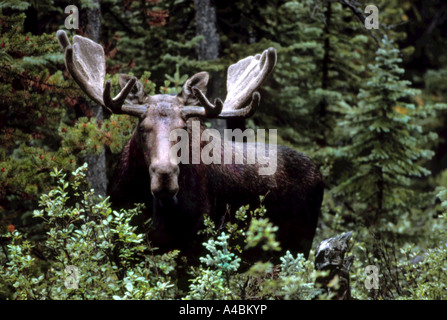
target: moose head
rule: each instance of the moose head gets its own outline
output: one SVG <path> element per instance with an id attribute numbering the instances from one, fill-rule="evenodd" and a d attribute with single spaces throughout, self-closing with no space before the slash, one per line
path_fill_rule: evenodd
<path id="1" fill-rule="evenodd" d="M 248 57 L 230 66 L 228 70 L 227 87 L 227 95 L 224 101 L 217 99 L 212 104 L 205 95 L 209 78 L 208 72 L 199 72 L 187 80 L 179 94 L 175 96 L 164 94 L 150 96 L 145 93 L 143 85 L 134 77 L 122 74 L 118 77 L 121 90 L 116 97 L 111 98 L 111 81 L 104 82 L 106 73 L 105 57 L 103 47 L 89 39 L 79 36 L 74 36 L 72 45 L 65 32 L 61 30 L 56 34 L 65 54 L 66 66 L 73 78 L 84 92 L 94 101 L 111 112 L 117 114 L 128 114 L 139 118 L 137 131 L 139 143 L 143 151 L 145 161 L 150 177 L 151 194 L 157 197 L 174 197 L 179 189 L 178 179 L 179 173 L 179 165 L 171 159 L 169 151 L 175 142 L 170 140 L 170 134 L 173 130 L 186 128 L 188 120 L 192 118 L 244 118 L 252 116 L 260 102 L 260 94 L 256 91 L 273 69 L 276 63 L 276 51 L 272 48 L 267 49 L 263 53 Z"/>

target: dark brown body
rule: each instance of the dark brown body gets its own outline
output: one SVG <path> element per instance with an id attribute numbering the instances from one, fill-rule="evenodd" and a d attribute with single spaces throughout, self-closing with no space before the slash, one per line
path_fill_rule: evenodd
<path id="1" fill-rule="evenodd" d="M 203 215 L 208 213 L 218 226 L 234 217 L 234 212 L 243 205 L 250 204 L 251 210 L 259 206 L 259 195 L 266 195 L 264 202 L 268 218 L 279 227 L 278 237 L 283 251 L 302 252 L 307 256 L 311 247 L 316 228 L 323 196 L 323 184 L 319 170 L 308 157 L 288 147 L 278 146 L 278 160 L 276 173 L 272 175 L 259 175 L 257 165 L 241 164 L 179 164 L 180 172 L 178 176 L 179 191 L 173 200 L 160 200 L 153 197 L 150 192 L 150 177 L 139 142 L 139 134 L 137 129 L 124 149 L 110 188 L 112 201 L 119 206 L 125 205 L 129 206 L 136 202 L 144 202 L 149 210 L 147 214 L 152 218 L 153 226 L 149 237 L 155 246 L 163 250 L 181 249 L 185 252 L 197 252 L 201 246 L 201 238 L 196 234 L 203 227 Z"/>

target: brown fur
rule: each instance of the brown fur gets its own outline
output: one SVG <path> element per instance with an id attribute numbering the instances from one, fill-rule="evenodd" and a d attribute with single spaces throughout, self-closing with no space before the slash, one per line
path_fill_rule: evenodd
<path id="1" fill-rule="evenodd" d="M 163 250 L 181 249 L 188 255 L 194 255 L 202 248 L 201 243 L 202 239 L 197 234 L 203 225 L 203 215 L 208 214 L 218 226 L 233 220 L 235 211 L 243 205 L 250 204 L 251 210 L 259 206 L 259 196 L 266 196 L 264 202 L 268 217 L 279 228 L 278 237 L 283 251 L 302 252 L 307 256 L 311 247 L 316 228 L 323 196 L 323 182 L 318 168 L 308 157 L 290 148 L 277 146 L 277 171 L 271 175 L 258 175 L 259 163 L 251 164 L 210 164 L 192 164 L 192 121 L 200 119 L 181 116 L 184 105 L 193 105 L 198 102 L 191 90 L 191 84 L 197 85 L 201 91 L 206 90 L 207 73 L 199 73 L 186 82 L 181 93 L 177 96 L 159 95 L 143 98 L 149 106 L 141 117 L 138 126 L 123 151 L 110 188 L 113 202 L 118 205 L 131 205 L 136 202 L 146 202 L 147 216 L 152 219 L 153 224 L 149 237 L 155 246 Z M 173 164 L 169 158 L 169 150 L 177 142 L 169 140 L 169 135 L 173 129 L 187 129 L 189 136 L 189 164 Z M 236 153 L 243 153 L 245 161 L 249 148 L 264 148 L 268 149 L 268 145 L 233 143 L 233 161 Z M 220 148 L 221 163 L 224 163 L 224 147 L 223 142 Z M 201 121 L 200 128 L 201 134 L 206 127 Z M 209 142 L 201 142 L 200 151 Z"/>
<path id="2" fill-rule="evenodd" d="M 232 219 L 236 210 L 243 205 L 250 204 L 252 209 L 259 205 L 259 195 L 266 195 L 265 204 L 269 219 L 279 227 L 278 238 L 283 249 L 308 255 L 316 229 L 323 193 L 323 184 L 319 170 L 308 157 L 287 147 L 278 146 L 278 161 L 276 174 L 262 176 L 258 174 L 258 166 L 245 164 L 179 164 L 178 191 L 174 199 L 157 199 L 151 193 L 151 177 L 149 168 L 157 153 L 158 140 L 153 141 L 148 145 L 138 127 L 123 151 L 112 188 L 112 200 L 117 203 L 146 202 L 153 225 L 150 237 L 156 246 L 167 251 L 176 248 L 188 252 L 195 252 L 200 249 L 200 239 L 197 234 L 203 224 L 203 214 L 209 214 L 217 225 Z M 255 146 L 264 149 L 265 145 L 259 144 Z M 145 125 L 145 119 L 139 125 Z M 142 146 L 146 143 L 143 153 Z M 193 136 L 189 130 L 189 137 Z"/>

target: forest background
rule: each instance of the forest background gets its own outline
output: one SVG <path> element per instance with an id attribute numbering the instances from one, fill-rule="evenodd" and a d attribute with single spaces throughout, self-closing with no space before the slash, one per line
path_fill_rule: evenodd
<path id="1" fill-rule="evenodd" d="M 176 271 L 181 253 L 138 255 L 148 249 L 147 240 L 128 223 L 137 210 L 115 212 L 103 198 L 118 156 L 134 129 L 135 120 L 126 115 L 108 115 L 86 98 L 66 71 L 62 51 L 55 37 L 57 29 L 88 37 L 103 45 L 107 59 L 107 74 L 116 85 L 119 73 L 133 74 L 140 79 L 148 93 L 176 93 L 188 76 L 204 69 L 212 74 L 208 97 L 224 97 L 226 68 L 240 59 L 272 47 L 278 51 L 278 61 L 274 72 L 261 89 L 261 104 L 254 117 L 245 121 L 212 122 L 217 128 L 278 128 L 279 142 L 309 155 L 320 166 L 326 186 L 323 208 L 313 249 L 321 240 L 354 230 L 349 253 L 355 255 L 351 277 L 352 297 L 359 299 L 445 299 L 447 295 L 446 213 L 447 209 L 447 105 L 447 3 L 440 0 L 418 1 L 283 0 L 239 1 L 183 0 L 84 0 L 71 3 L 55 0 L 33 1 L 7 0 L 0 2 L 0 233 L 1 250 L 0 297 L 17 299 L 116 298 L 306 299 L 325 296 L 316 285 L 312 254 L 308 261 L 293 253 L 284 257 L 278 270 L 267 263 L 259 263 L 247 273 L 238 272 L 240 249 L 231 247 L 231 237 L 242 236 L 229 227 L 222 236 L 207 224 L 209 255 L 201 259 L 202 264 L 190 270 L 191 280 L 187 289 L 179 287 Z M 379 9 L 379 29 L 366 29 L 364 8 L 371 3 Z M 66 5 L 76 5 L 79 9 L 79 29 L 65 30 Z M 378 266 L 380 285 L 373 290 L 365 287 L 365 268 L 370 265 Z M 274 227 L 260 218 L 252 227 L 273 246 Z M 77 264 L 79 288 L 70 291 L 65 267 Z M 98 229 L 105 234 L 103 238 L 90 231 Z M 96 192 L 90 194 L 85 179 Z M 245 241 L 252 241 L 247 230 Z M 241 216 L 250 210 L 242 207 Z"/>

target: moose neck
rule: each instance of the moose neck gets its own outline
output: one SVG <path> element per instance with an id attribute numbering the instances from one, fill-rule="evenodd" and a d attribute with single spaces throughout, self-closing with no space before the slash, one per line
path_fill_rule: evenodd
<path id="1" fill-rule="evenodd" d="M 114 175 L 109 185 L 109 191 L 112 201 L 116 204 L 126 203 L 143 202 L 147 199 L 146 191 L 149 185 L 149 176 L 147 168 L 144 162 L 144 156 L 141 148 L 139 144 L 138 129 L 135 129 L 131 137 L 124 147 L 119 157 L 118 163 L 114 171 Z"/>

